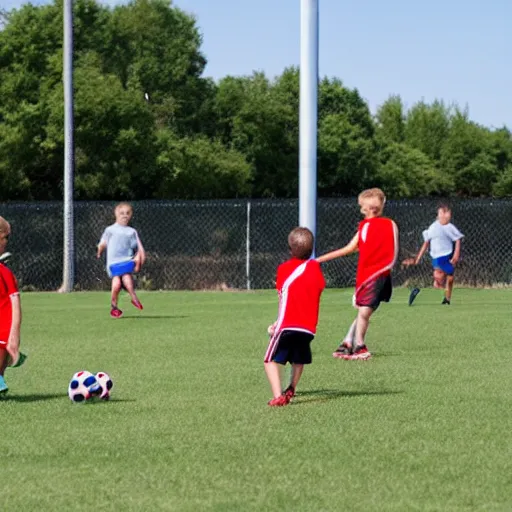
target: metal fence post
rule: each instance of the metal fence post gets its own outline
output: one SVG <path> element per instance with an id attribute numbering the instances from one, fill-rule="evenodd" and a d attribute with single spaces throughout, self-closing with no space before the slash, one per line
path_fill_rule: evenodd
<path id="1" fill-rule="evenodd" d="M 250 235 L 251 229 L 250 231 L 251 209 L 251 204 L 250 199 L 247 203 L 246 227 L 246 284 L 247 290 L 251 290 L 250 267 Z"/>

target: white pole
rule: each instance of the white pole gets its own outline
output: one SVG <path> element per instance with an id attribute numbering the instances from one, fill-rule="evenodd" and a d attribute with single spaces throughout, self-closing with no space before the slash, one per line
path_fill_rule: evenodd
<path id="1" fill-rule="evenodd" d="M 300 71 L 300 125 L 299 186 L 299 224 L 310 229 L 316 237 L 317 172 L 317 125 L 318 69 L 319 12 L 319 0 L 301 0 L 301 48 Z"/>
<path id="2" fill-rule="evenodd" d="M 74 233 L 73 210 L 74 152 L 73 127 L 73 11 L 73 0 L 64 0 L 63 6 L 64 12 L 63 70 L 64 94 L 64 128 L 65 132 L 64 153 L 64 236 L 63 259 L 63 281 L 59 292 L 72 292 L 74 285 Z"/>
<path id="3" fill-rule="evenodd" d="M 247 290 L 251 290 L 250 273 L 250 227 L 251 207 L 251 203 L 249 200 L 247 203 L 246 227 L 246 284 Z"/>

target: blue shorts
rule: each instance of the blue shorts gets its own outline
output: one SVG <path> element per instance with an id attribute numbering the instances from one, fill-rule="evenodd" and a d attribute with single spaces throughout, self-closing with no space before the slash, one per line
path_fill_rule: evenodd
<path id="1" fill-rule="evenodd" d="M 450 276 L 454 274 L 454 267 L 450 261 L 453 255 L 448 255 L 432 259 L 432 264 L 434 269 L 438 269 L 445 273 L 445 274 Z"/>

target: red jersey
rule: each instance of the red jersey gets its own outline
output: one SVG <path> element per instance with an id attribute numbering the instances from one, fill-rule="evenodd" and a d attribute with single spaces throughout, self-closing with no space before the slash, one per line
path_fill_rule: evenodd
<path id="1" fill-rule="evenodd" d="M 0 346 L 2 346 L 2 342 L 7 342 L 10 333 L 12 317 L 11 297 L 19 294 L 16 278 L 11 270 L 4 265 L 0 263 Z"/>
<path id="2" fill-rule="evenodd" d="M 356 278 L 356 289 L 368 281 L 378 277 L 388 275 L 395 264 L 398 254 L 398 232 L 396 226 L 392 220 L 384 217 L 376 217 L 363 220 L 359 225 L 358 230 L 358 243 L 359 257 Z"/>
<path id="3" fill-rule="evenodd" d="M 301 260 L 292 258 L 279 266 L 277 270 L 276 288 L 279 294 L 279 309 L 276 330 L 291 329 L 303 330 L 315 334 L 318 320 L 320 297 L 326 283 L 319 264 L 316 260 Z"/>

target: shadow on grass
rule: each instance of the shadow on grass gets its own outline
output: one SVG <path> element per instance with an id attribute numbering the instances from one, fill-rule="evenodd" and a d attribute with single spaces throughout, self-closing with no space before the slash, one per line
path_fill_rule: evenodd
<path id="1" fill-rule="evenodd" d="M 178 319 L 189 318 L 188 316 L 184 315 L 144 315 L 142 316 L 124 316 L 123 315 L 122 320 L 139 320 L 160 319 Z"/>
<path id="2" fill-rule="evenodd" d="M 44 401 L 68 398 L 67 394 L 40 394 L 22 395 L 18 395 L 8 394 L 1 397 L 0 402 L 8 402 L 6 401 L 15 402 L 20 402 L 24 403 Z"/>
<path id="3" fill-rule="evenodd" d="M 402 394 L 404 391 L 382 390 L 375 391 L 369 390 L 354 391 L 327 389 L 317 389 L 319 390 L 299 391 L 297 394 L 295 403 L 299 404 L 301 403 L 322 402 L 335 399 L 355 397 L 366 396 L 382 396 L 387 395 Z"/>

